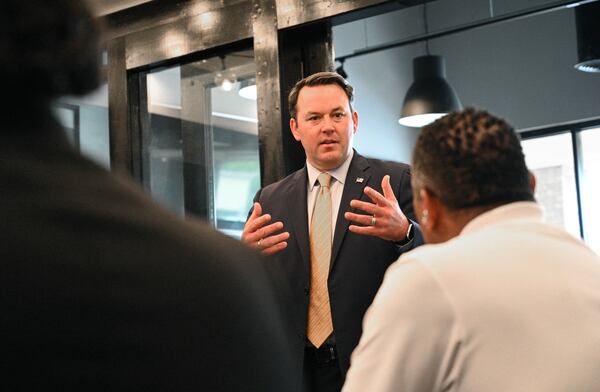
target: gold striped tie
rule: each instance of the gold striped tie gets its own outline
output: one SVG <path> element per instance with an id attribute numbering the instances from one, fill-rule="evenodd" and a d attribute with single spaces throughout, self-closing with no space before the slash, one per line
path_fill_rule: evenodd
<path id="1" fill-rule="evenodd" d="M 332 215 L 330 186 L 331 176 L 327 173 L 322 173 L 317 177 L 320 186 L 312 214 L 310 236 L 311 273 L 310 292 L 310 298 L 308 316 L 307 336 L 310 342 L 318 349 L 333 331 L 333 326 L 331 314 L 327 281 L 330 263 L 332 242 L 331 213 Z"/>

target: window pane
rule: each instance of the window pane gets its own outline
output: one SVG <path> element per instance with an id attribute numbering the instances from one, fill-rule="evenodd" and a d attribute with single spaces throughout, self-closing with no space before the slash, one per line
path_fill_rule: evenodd
<path id="1" fill-rule="evenodd" d="M 95 91 L 87 95 L 79 97 L 62 97 L 54 106 L 56 116 L 63 127 L 69 140 L 73 145 L 77 149 L 84 155 L 107 169 L 110 169 L 109 127 L 108 110 L 108 91 L 107 84 L 105 83 Z"/>
<path id="2" fill-rule="evenodd" d="M 600 199 L 600 156 L 597 151 L 600 151 L 600 127 L 583 131 L 580 135 L 581 147 L 581 176 L 580 181 L 582 208 L 582 215 L 585 241 L 596 253 L 600 254 L 600 213 L 600 205 L 598 202 Z"/>
<path id="3" fill-rule="evenodd" d="M 544 210 L 546 221 L 551 224 L 561 226 L 575 236 L 580 237 L 577 203 L 577 198 L 571 136 L 569 132 L 550 136 L 524 140 L 522 144 L 528 168 L 535 174 L 537 180 L 536 185 L 535 197 Z"/>
<path id="4" fill-rule="evenodd" d="M 144 185 L 154 198 L 161 202 L 164 206 L 181 215 L 184 215 L 183 186 L 183 168 L 181 124 L 181 71 L 180 66 L 153 72 L 146 75 L 147 95 L 147 121 L 141 125 L 147 128 L 142 131 L 143 143 L 143 173 Z"/>
<path id="5" fill-rule="evenodd" d="M 260 185 L 257 112 L 255 82 L 255 66 L 252 50 L 226 54 L 192 63 L 149 72 L 146 76 L 147 100 L 147 114 L 142 123 L 143 182 L 151 194 L 169 208 L 181 215 L 190 214 L 207 219 L 219 229 L 233 236 L 240 235 L 255 193 Z"/>

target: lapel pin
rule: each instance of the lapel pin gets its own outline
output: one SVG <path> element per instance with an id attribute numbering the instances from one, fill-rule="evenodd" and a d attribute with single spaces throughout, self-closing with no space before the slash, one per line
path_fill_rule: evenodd
<path id="1" fill-rule="evenodd" d="M 363 183 L 364 179 L 361 177 L 357 177 L 356 179 L 356 183 Z"/>

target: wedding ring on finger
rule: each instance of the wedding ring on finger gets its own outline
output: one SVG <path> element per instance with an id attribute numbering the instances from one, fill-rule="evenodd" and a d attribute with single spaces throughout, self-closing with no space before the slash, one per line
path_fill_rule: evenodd
<path id="1" fill-rule="evenodd" d="M 261 243 L 262 239 L 259 239 L 257 242 L 257 246 L 260 250 L 261 246 Z"/>
<path id="2" fill-rule="evenodd" d="M 375 226 L 377 221 L 374 215 L 371 218 L 371 226 Z"/>

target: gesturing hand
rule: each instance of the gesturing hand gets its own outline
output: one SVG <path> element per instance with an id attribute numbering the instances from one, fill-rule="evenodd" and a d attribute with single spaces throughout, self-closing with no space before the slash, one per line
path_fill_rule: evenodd
<path id="1" fill-rule="evenodd" d="M 289 232 L 284 232 L 277 234 L 273 234 L 283 229 L 283 223 L 280 221 L 266 225 L 272 220 L 270 214 L 262 214 L 262 208 L 259 202 L 254 203 L 252 213 L 246 223 L 242 235 L 242 242 L 250 246 L 259 249 L 264 255 L 270 255 L 279 252 L 287 247 L 286 241 L 289 237 Z"/>
<path id="2" fill-rule="evenodd" d="M 348 229 L 354 233 L 379 237 L 383 239 L 394 241 L 399 241 L 404 239 L 408 230 L 409 222 L 400 207 L 391 187 L 389 175 L 385 175 L 382 180 L 381 187 L 382 185 L 383 195 L 376 191 L 370 187 L 365 187 L 364 192 L 374 203 L 357 200 L 351 200 L 350 206 L 365 212 L 368 214 L 359 214 L 348 212 L 344 214 L 345 218 L 351 222 L 361 224 L 362 226 L 351 224 Z"/>

